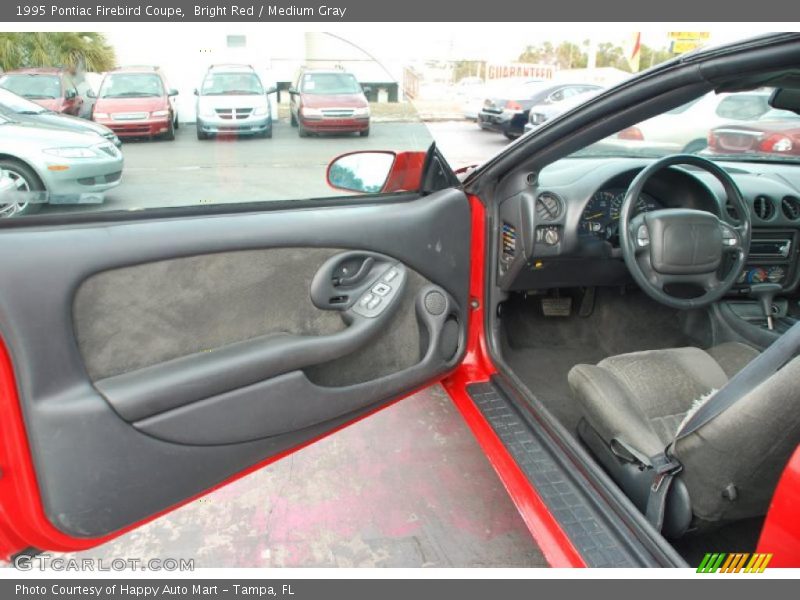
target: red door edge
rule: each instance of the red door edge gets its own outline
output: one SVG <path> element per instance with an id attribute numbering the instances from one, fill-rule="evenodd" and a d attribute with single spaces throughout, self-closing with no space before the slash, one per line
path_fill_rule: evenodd
<path id="1" fill-rule="evenodd" d="M 467 386 L 473 383 L 486 382 L 497 371 L 490 358 L 486 341 L 483 310 L 486 250 L 485 208 L 477 196 L 469 196 L 472 215 L 472 232 L 470 278 L 470 305 L 469 310 L 467 348 L 464 360 L 454 373 L 444 379 L 442 383 L 496 472 L 548 563 L 551 567 L 586 567 L 585 563 L 570 540 L 483 415 L 467 393 Z"/>
<path id="2" fill-rule="evenodd" d="M 773 496 L 758 543 L 757 552 L 774 554 L 769 567 L 777 567 L 796 568 L 800 563 L 800 525 L 797 518 L 797 508 L 800 504 L 800 446 L 798 446 L 784 469 Z"/>
<path id="3" fill-rule="evenodd" d="M 156 519 L 199 498 L 302 449 L 379 412 L 437 382 L 425 384 L 303 443 L 254 464 L 207 489 L 127 527 L 105 536 L 90 538 L 77 538 L 60 531 L 51 523 L 44 510 L 28 444 L 26 431 L 19 401 L 12 363 L 4 342 L 0 339 L 0 443 L 0 560 L 7 561 L 15 554 L 30 547 L 40 550 L 64 552 L 79 551 L 98 546 Z"/>

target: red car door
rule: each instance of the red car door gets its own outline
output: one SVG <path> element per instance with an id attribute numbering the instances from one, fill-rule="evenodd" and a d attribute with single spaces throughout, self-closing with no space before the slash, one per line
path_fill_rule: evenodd
<path id="1" fill-rule="evenodd" d="M 0 400 L 4 417 L 0 422 L 0 556 L 5 559 L 25 549 L 68 551 L 92 547 L 314 441 L 452 373 L 465 355 L 471 317 L 470 276 L 478 274 L 471 260 L 473 230 L 483 231 L 482 215 L 459 188 L 451 187 L 430 193 L 407 192 L 370 198 L 356 197 L 239 207 L 188 207 L 159 213 L 81 213 L 62 220 L 50 220 L 45 232 L 38 217 L 0 222 L 0 249 L 18 258 L 0 264 Z"/>

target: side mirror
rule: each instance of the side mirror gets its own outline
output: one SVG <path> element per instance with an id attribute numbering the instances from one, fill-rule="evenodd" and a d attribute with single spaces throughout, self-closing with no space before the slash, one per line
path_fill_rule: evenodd
<path id="1" fill-rule="evenodd" d="M 288 91 L 290 95 L 297 95 L 299 92 L 296 87 L 292 86 L 293 87 L 289 87 Z"/>
<path id="2" fill-rule="evenodd" d="M 65 98 L 68 99 L 72 99 L 76 97 L 78 93 L 74 90 L 69 89 L 71 90 L 66 90 L 65 94 Z"/>
<path id="3" fill-rule="evenodd" d="M 368 94 L 372 92 L 372 87 L 370 86 L 362 86 L 362 89 L 365 94 Z"/>
<path id="4" fill-rule="evenodd" d="M 330 163 L 327 170 L 327 182 L 333 188 L 352 192 L 367 193 L 386 193 L 404 191 L 415 191 L 420 188 L 423 168 L 426 156 L 425 152 L 358 151 L 339 156 Z"/>
<path id="5" fill-rule="evenodd" d="M 169 90 L 168 95 L 168 96 L 173 97 L 178 95 L 179 93 L 177 89 L 175 89 L 173 88 Z"/>
<path id="6" fill-rule="evenodd" d="M 790 111 L 800 115 L 800 91 L 792 89 L 780 88 L 774 89 L 769 98 L 768 103 L 774 109 Z"/>
<path id="7" fill-rule="evenodd" d="M 193 93 L 195 96 L 199 96 L 199 92 L 197 88 L 196 87 L 193 91 Z"/>
<path id="8" fill-rule="evenodd" d="M 91 99 L 94 99 L 98 97 L 94 91 L 95 90 L 90 89 L 86 92 L 86 96 Z"/>
<path id="9" fill-rule="evenodd" d="M 277 86 L 271 86 L 265 90 L 265 94 L 269 94 L 276 93 L 278 90 Z"/>

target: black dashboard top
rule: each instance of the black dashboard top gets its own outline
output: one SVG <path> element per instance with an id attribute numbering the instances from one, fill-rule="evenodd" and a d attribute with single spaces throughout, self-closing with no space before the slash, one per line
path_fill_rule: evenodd
<path id="1" fill-rule="evenodd" d="M 575 285 L 614 285 L 627 278 L 619 249 L 617 226 L 622 199 L 632 180 L 651 161 L 637 158 L 567 158 L 554 163 L 541 171 L 529 186 L 500 203 L 501 230 L 500 236 L 499 284 L 505 289 L 526 289 Z M 793 239 L 800 234 L 800 167 L 791 164 L 722 162 L 739 187 L 751 211 L 754 237 L 788 236 L 793 240 L 783 279 L 785 289 L 797 287 L 795 270 L 797 244 Z M 735 223 L 739 216 L 727 203 L 722 185 L 708 173 L 689 166 L 665 168 L 649 181 L 637 204 L 637 212 L 680 207 L 708 211 L 731 223 Z M 768 259 L 763 267 L 769 272 Z M 753 271 L 759 278 L 762 271 Z M 745 270 L 744 283 L 749 281 Z"/>

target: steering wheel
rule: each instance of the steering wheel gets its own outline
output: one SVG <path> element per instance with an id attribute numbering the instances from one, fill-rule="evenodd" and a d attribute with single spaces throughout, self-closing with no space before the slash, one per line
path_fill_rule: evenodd
<path id="1" fill-rule="evenodd" d="M 620 212 L 619 226 L 620 244 L 625 263 L 638 285 L 651 297 L 661 303 L 677 309 L 690 309 L 708 305 L 720 299 L 728 292 L 739 276 L 748 257 L 752 226 L 750 212 L 740 190 L 728 173 L 712 161 L 698 156 L 677 154 L 665 157 L 653 163 L 640 172 L 628 187 Z M 732 226 L 710 212 L 685 208 L 668 208 L 632 216 L 639 197 L 650 178 L 659 171 L 674 165 L 691 165 L 702 169 L 713 175 L 724 187 L 727 201 L 733 205 L 740 217 L 738 225 Z M 694 298 L 679 298 L 664 291 L 665 285 L 692 284 L 702 289 L 704 293 Z M 733 265 L 724 273 L 720 273 L 724 256 L 733 254 Z"/>

